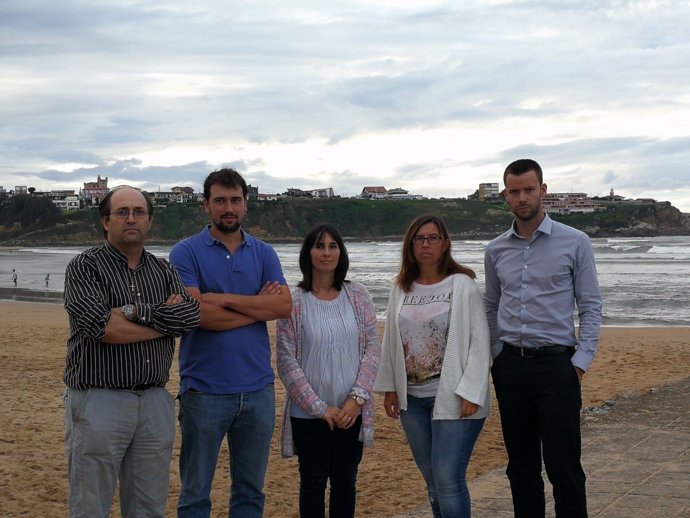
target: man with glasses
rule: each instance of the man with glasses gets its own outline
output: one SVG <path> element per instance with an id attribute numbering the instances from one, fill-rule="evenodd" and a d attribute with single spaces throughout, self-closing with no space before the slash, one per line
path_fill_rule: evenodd
<path id="1" fill-rule="evenodd" d="M 548 477 L 552 484 L 557 518 L 587 518 L 587 507 L 585 485 L 586 476 L 581 465 L 580 409 L 581 405 L 581 382 L 596 353 L 601 322 L 601 299 L 591 241 L 585 233 L 548 218 L 541 203 L 547 191 L 539 164 L 532 159 L 522 159 L 509 164 L 504 173 L 504 196 L 516 218 L 509 230 L 489 243 L 485 253 L 485 302 L 492 343 L 492 375 L 500 411 L 503 435 L 509 461 L 507 471 L 512 493 L 515 518 L 545 517 L 545 499 L 542 475 L 542 457 Z M 573 316 L 577 306 L 580 328 L 576 336 Z"/>
<path id="2" fill-rule="evenodd" d="M 165 516 L 174 433 L 174 400 L 165 388 L 174 351 L 175 339 L 198 325 L 200 316 L 199 303 L 187 293 L 177 274 L 168 262 L 144 250 L 144 244 L 152 225 L 153 207 L 149 197 L 134 187 L 122 186 L 110 190 L 99 205 L 100 222 L 104 230 L 105 242 L 83 252 L 71 260 L 66 270 L 64 302 L 70 325 L 64 381 L 67 386 L 65 397 L 65 437 L 68 461 L 69 511 L 71 518 L 103 518 L 108 517 L 119 478 L 121 513 L 123 517 L 161 518 Z"/>
<path id="3" fill-rule="evenodd" d="M 180 457 L 181 491 L 177 510 L 179 518 L 208 518 L 211 511 L 210 494 L 220 448 L 226 439 L 230 452 L 230 472 L 232 480 L 229 514 L 234 518 L 259 518 L 263 516 L 264 500 L 263 488 L 275 418 L 274 374 L 270 363 L 271 351 L 266 321 L 290 317 L 291 298 L 277 254 L 270 246 L 246 233 L 241 227 L 247 212 L 247 183 L 234 169 L 221 169 L 210 174 L 204 182 L 203 207 L 212 222 L 198 234 L 177 244 L 169 255 L 189 293 L 201 303 L 201 322 L 199 328 L 182 338 L 180 352 L 180 405 L 179 420 L 182 437 Z"/>

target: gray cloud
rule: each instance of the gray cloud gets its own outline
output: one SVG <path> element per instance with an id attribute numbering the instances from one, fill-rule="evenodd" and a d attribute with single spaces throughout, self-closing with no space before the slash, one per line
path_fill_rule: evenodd
<path id="1" fill-rule="evenodd" d="M 690 189 L 687 171 L 690 128 L 671 130 L 668 113 L 688 113 L 687 89 L 690 37 L 680 20 L 690 18 L 690 4 L 682 1 L 646 2 L 540 1 L 403 3 L 400 7 L 354 1 L 328 3 L 263 1 L 236 3 L 219 0 L 192 3 L 175 0 L 136 2 L 69 0 L 51 4 L 35 0 L 4 0 L 0 10 L 0 184 L 15 185 L 29 180 L 67 182 L 72 178 L 82 181 L 98 172 L 130 181 L 140 180 L 152 185 L 199 181 L 216 166 L 202 160 L 168 167 L 142 167 L 131 161 L 150 149 L 221 145 L 230 143 L 287 144 L 322 138 L 330 147 L 351 138 L 383 132 L 426 131 L 461 125 L 483 130 L 511 128 L 516 146 L 496 142 L 495 150 L 478 159 L 466 160 L 460 147 L 454 155 L 425 158 L 381 173 L 389 186 L 429 178 L 429 189 L 443 196 L 448 185 L 432 183 L 450 170 L 473 183 L 458 187 L 466 193 L 476 183 L 473 169 L 491 165 L 497 171 L 516 156 L 534 156 L 548 170 L 559 169 L 557 181 L 594 192 L 614 183 L 635 192 L 664 187 L 682 191 Z M 249 176 L 277 192 L 291 185 L 313 186 L 332 181 L 334 188 L 359 192 L 362 185 L 383 183 L 367 172 L 365 177 L 349 162 L 332 164 L 285 181 L 260 157 L 240 163 Z M 559 145 L 533 137 L 531 129 L 547 120 L 556 129 Z M 602 133 L 602 123 L 624 116 L 642 122 Z M 58 171 L 57 164 L 81 164 L 68 174 Z M 564 122 L 580 121 L 577 132 Z M 690 193 L 684 207 L 690 212 Z"/>

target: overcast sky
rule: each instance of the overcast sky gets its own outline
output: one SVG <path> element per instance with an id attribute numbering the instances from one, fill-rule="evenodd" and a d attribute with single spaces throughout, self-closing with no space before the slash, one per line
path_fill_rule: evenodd
<path id="1" fill-rule="evenodd" d="M 9 190 L 20 184 L 40 189 L 77 189 L 100 174 L 108 177 L 110 186 L 126 183 L 157 191 L 184 184 L 198 190 L 208 172 L 223 166 L 233 166 L 264 193 L 282 193 L 289 187 L 310 188 L 331 187 L 342 196 L 358 194 L 367 184 L 401 188 L 431 197 L 467 196 L 482 182 L 501 182 L 503 169 L 514 159 L 529 157 L 541 162 L 549 192 L 585 192 L 592 195 L 616 194 L 665 200 L 690 213 L 690 2 L 641 0 L 472 1 L 468 0 L 257 1 L 205 0 L 0 0 L 0 185 Z"/>

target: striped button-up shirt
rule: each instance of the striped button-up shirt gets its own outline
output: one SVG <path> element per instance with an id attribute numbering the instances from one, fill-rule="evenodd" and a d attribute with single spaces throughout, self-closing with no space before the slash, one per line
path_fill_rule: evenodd
<path id="1" fill-rule="evenodd" d="M 199 324 L 199 303 L 188 295 L 176 272 L 167 261 L 144 251 L 139 265 L 133 270 L 129 268 L 127 256 L 106 242 L 81 253 L 71 260 L 66 270 L 64 301 L 70 324 L 64 381 L 69 388 L 84 389 L 96 387 L 127 389 L 143 385 L 164 386 L 168 380 L 176 339 Z M 149 326 L 165 335 L 156 339 L 126 344 L 113 344 L 102 341 L 113 308 L 133 303 L 136 307 L 137 323 Z M 164 304 L 168 297 L 176 292 L 185 298 L 182 303 L 172 305 Z"/>

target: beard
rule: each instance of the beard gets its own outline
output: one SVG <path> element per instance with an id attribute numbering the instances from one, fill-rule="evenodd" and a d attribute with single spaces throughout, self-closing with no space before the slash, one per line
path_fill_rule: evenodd
<path id="1" fill-rule="evenodd" d="M 223 217 L 230 216 L 227 214 L 225 214 L 216 221 L 213 221 L 214 227 L 220 232 L 224 234 L 231 234 L 236 232 L 240 229 L 243 218 L 237 214 L 235 223 L 229 224 L 223 223 Z"/>
<path id="2" fill-rule="evenodd" d="M 540 211 L 541 205 L 537 206 L 520 206 L 513 212 L 514 216 L 522 221 L 530 221 L 534 219 L 538 215 Z M 525 208 L 529 208 L 529 211 L 522 211 L 520 210 Z"/>

